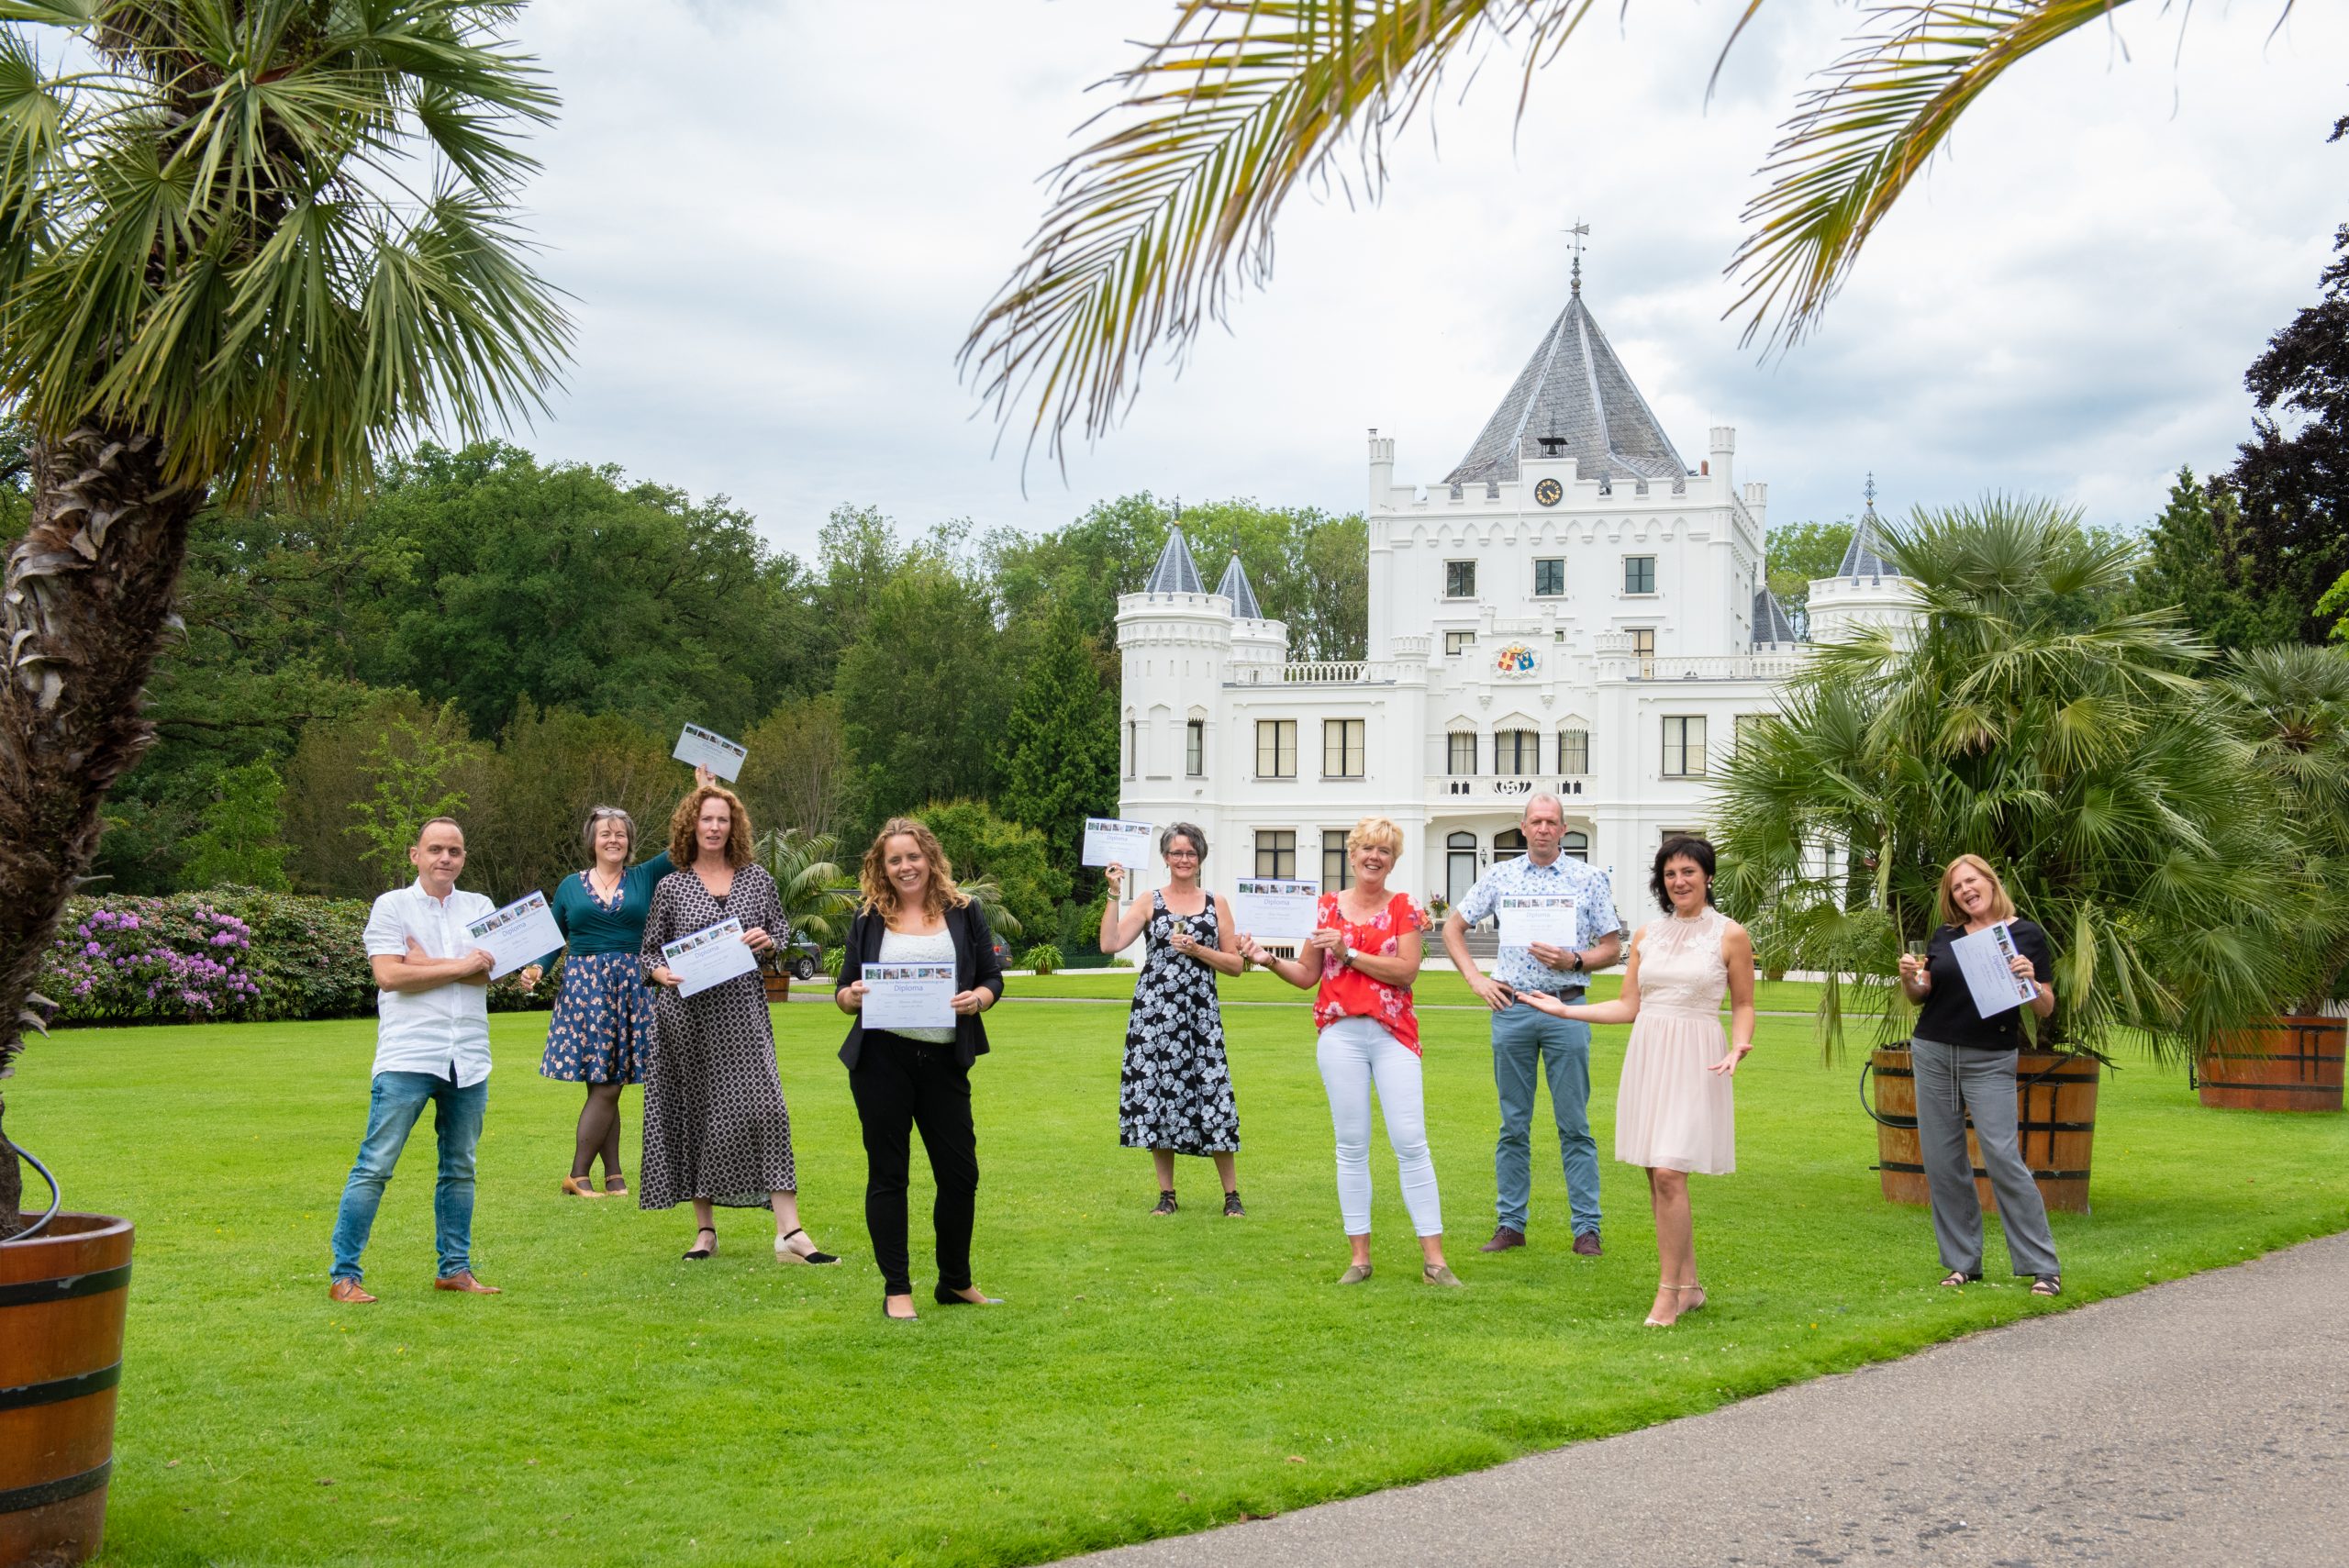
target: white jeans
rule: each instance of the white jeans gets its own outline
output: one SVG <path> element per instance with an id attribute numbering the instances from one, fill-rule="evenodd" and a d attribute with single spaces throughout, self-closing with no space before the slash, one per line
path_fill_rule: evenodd
<path id="1" fill-rule="evenodd" d="M 1371 1090 L 1375 1080 L 1390 1142 L 1396 1153 L 1404 1200 L 1418 1236 L 1438 1235 L 1442 1231 L 1438 1187 L 1426 1140 L 1420 1059 L 1371 1018 L 1348 1017 L 1332 1024 L 1318 1036 L 1317 1059 L 1330 1105 L 1335 1137 L 1337 1183 L 1344 1229 L 1349 1236 L 1367 1235 L 1371 1229 L 1371 1184 L 1367 1161 L 1371 1133 Z"/>

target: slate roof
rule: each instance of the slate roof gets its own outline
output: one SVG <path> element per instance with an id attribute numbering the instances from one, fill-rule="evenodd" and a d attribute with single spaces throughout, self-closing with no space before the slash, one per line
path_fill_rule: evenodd
<path id="1" fill-rule="evenodd" d="M 1264 619 L 1264 615 L 1236 551 L 1231 557 L 1216 593 L 1231 600 L 1235 619 Z"/>
<path id="2" fill-rule="evenodd" d="M 1754 596 L 1752 622 L 1752 642 L 1756 645 L 1771 643 L 1793 644 L 1798 640 L 1794 627 L 1784 607 L 1772 592 L 1765 587 L 1757 591 Z"/>
<path id="3" fill-rule="evenodd" d="M 1900 575 L 1899 567 L 1890 555 L 1884 542 L 1881 521 L 1877 516 L 1871 496 L 1836 573 L 1839 578 L 1875 580 Z"/>
<path id="4" fill-rule="evenodd" d="M 1206 590 L 1201 577 L 1192 558 L 1180 526 L 1176 524 L 1172 529 L 1161 555 L 1147 582 L 1145 591 L 1152 594 L 1173 593 L 1203 594 Z"/>
<path id="5" fill-rule="evenodd" d="M 1690 473 L 1589 312 L 1577 288 L 1464 458 L 1445 480 L 1451 485 L 1519 478 L 1519 457 L 1528 443 L 1552 434 L 1564 439 L 1562 455 L 1580 459 L 1582 476 L 1620 480 L 1678 480 Z"/>

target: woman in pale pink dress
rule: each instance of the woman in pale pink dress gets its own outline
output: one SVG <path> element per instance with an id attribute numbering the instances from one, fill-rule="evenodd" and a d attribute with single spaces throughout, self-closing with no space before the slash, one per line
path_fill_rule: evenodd
<path id="1" fill-rule="evenodd" d="M 1664 1328 L 1706 1304 L 1695 1262 L 1687 1174 L 1734 1171 L 1734 1120 L 1731 1078 L 1752 1044 L 1755 1024 L 1753 953 L 1746 929 L 1711 906 L 1714 848 L 1701 838 L 1679 836 L 1666 840 L 1656 856 L 1651 886 L 1666 916 L 1647 924 L 1635 935 L 1619 999 L 1600 1005 L 1566 1005 L 1545 994 L 1518 993 L 1518 999 L 1553 1015 L 1593 1024 L 1633 1024 L 1616 1103 L 1616 1158 L 1647 1171 L 1659 1252 L 1661 1282 L 1646 1324 Z M 1731 1029 L 1725 1036 L 1719 1014 L 1725 994 L 1731 1005 Z"/>

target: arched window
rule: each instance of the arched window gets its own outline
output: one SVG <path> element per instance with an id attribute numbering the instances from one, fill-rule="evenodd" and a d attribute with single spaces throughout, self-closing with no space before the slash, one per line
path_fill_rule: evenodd
<path id="1" fill-rule="evenodd" d="M 1584 831 L 1569 829 L 1564 834 L 1562 841 L 1562 854 L 1586 862 L 1588 859 L 1589 846 L 1589 835 Z"/>
<path id="2" fill-rule="evenodd" d="M 1504 859 L 1521 856 L 1527 852 L 1526 840 L 1522 830 L 1518 828 L 1508 828 L 1496 833 L 1493 843 L 1493 857 L 1497 862 Z"/>
<path id="3" fill-rule="evenodd" d="M 1477 878 L 1477 840 L 1473 832 L 1456 831 L 1448 835 L 1446 840 L 1446 895 L 1449 903 L 1455 906 L 1472 890 Z"/>

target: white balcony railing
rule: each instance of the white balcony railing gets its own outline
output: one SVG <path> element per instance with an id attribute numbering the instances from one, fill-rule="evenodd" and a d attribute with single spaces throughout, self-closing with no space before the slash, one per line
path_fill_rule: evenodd
<path id="1" fill-rule="evenodd" d="M 1399 667 L 1392 662 L 1346 661 L 1294 662 L 1279 665 L 1234 665 L 1229 685 L 1284 684 L 1348 685 L 1397 684 Z"/>
<path id="2" fill-rule="evenodd" d="M 1801 655 L 1790 652 L 1778 654 L 1680 657 L 1655 655 L 1631 657 L 1618 655 L 1600 659 L 1600 676 L 1645 682 L 1786 680 L 1798 672 Z"/>

